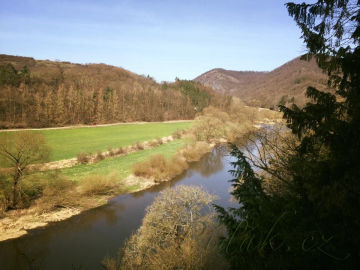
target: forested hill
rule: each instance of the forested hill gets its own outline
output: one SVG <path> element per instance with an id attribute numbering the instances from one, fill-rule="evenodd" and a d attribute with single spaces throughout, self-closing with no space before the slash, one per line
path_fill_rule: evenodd
<path id="1" fill-rule="evenodd" d="M 231 99 L 210 89 L 196 82 L 178 80 L 173 83 L 165 83 L 159 84 L 150 77 L 141 76 L 121 68 L 102 64 L 88 64 L 84 65 L 65 62 L 57 62 L 45 60 L 36 60 L 32 58 L 6 55 L 0 55 L 0 124 L 1 128 L 16 127 L 42 127 L 81 124 L 141 121 L 157 121 L 181 119 L 191 119 L 206 106 L 227 107 Z"/>
<path id="2" fill-rule="evenodd" d="M 194 79 L 194 80 L 219 92 L 240 97 L 247 105 L 266 107 L 275 107 L 280 104 L 285 105 L 295 103 L 301 106 L 305 104 L 306 100 L 305 95 L 308 86 L 312 86 L 322 90 L 327 90 L 327 75 L 323 73 L 314 61 L 307 62 L 297 58 L 289 62 L 272 71 L 268 72 L 236 71 L 221 69 L 214 69 L 207 72 Z"/>

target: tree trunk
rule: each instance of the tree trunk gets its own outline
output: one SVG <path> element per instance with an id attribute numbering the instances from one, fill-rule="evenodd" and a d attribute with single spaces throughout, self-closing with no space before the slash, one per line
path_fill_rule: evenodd
<path id="1" fill-rule="evenodd" d="M 21 176 L 21 170 L 19 166 L 16 166 L 16 172 L 14 173 L 12 191 L 11 208 L 14 209 L 16 208 L 16 204 L 17 200 L 16 195 L 17 191 L 17 187 L 19 180 Z"/>

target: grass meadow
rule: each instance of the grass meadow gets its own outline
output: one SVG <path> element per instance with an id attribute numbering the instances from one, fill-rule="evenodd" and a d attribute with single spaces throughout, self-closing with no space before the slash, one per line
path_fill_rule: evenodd
<path id="1" fill-rule="evenodd" d="M 136 163 L 143 161 L 149 157 L 150 155 L 161 154 L 168 158 L 176 153 L 177 149 L 181 148 L 183 145 L 183 140 L 175 140 L 170 142 L 151 149 L 148 149 L 130 153 L 130 154 L 124 156 L 109 158 L 102 160 L 96 163 L 90 164 L 79 165 L 69 168 L 65 168 L 60 170 L 62 174 L 66 176 L 72 180 L 76 181 L 80 180 L 88 175 L 92 174 L 101 175 L 107 175 L 113 172 L 116 172 L 118 177 L 122 179 L 130 175 L 132 166 Z"/>
<path id="2" fill-rule="evenodd" d="M 116 148 L 122 146 L 122 147 L 149 140 L 162 137 L 169 136 L 175 131 L 181 129 L 187 129 L 192 125 L 192 121 L 186 122 L 162 123 L 150 123 L 122 124 L 109 126 L 87 127 L 83 127 L 64 129 L 52 129 L 36 131 L 44 134 L 47 143 L 51 150 L 50 161 L 54 161 L 76 157 L 78 153 L 83 152 L 95 154 L 98 151 L 105 151 L 109 148 Z"/>

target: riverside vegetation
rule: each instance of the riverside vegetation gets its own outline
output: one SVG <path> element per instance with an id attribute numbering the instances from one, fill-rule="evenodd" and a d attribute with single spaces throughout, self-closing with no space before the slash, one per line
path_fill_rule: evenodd
<path id="1" fill-rule="evenodd" d="M 260 154 L 258 159 L 233 146 L 232 155 L 237 158 L 234 163 L 233 196 L 239 203 L 238 208 L 226 209 L 217 207 L 221 224 L 226 225 L 227 233 L 220 246 L 232 269 L 356 269 L 360 268 L 359 230 L 360 188 L 359 183 L 360 167 L 358 161 L 360 145 L 358 138 L 360 134 L 360 8 L 359 1 L 338 1 L 327 0 L 300 4 L 286 3 L 288 11 L 302 30 L 302 35 L 308 50 L 303 59 L 315 58 L 319 66 L 329 75 L 328 84 L 337 89 L 335 93 L 325 93 L 313 87 L 307 88 L 307 97 L 313 100 L 301 108 L 295 105 L 290 108 L 280 106 L 292 134 L 281 136 L 263 135 L 255 150 Z M 253 170 L 252 165 L 262 171 Z"/>
<path id="2" fill-rule="evenodd" d="M 67 129 L 25 132 L 17 131 L 6 132 L 0 135 L 10 138 L 3 144 L 2 151 L 3 158 L 7 147 L 11 150 L 15 144 L 15 138 L 29 132 L 41 137 L 50 138 L 49 148 L 62 137 L 65 144 L 67 136 L 72 139 L 72 133 L 78 134 L 85 133 L 91 138 L 99 134 L 104 134 L 94 143 L 87 144 L 91 139 L 81 140 L 80 145 L 76 145 L 76 138 L 73 143 L 78 150 L 82 149 L 72 161 L 69 166 L 62 166 L 63 160 L 58 161 L 57 159 L 74 155 L 74 149 L 57 145 L 60 153 L 49 154 L 54 163 L 59 163 L 58 169 L 53 169 L 41 164 L 24 168 L 18 182 L 14 186 L 14 178 L 8 168 L 3 168 L 1 187 L 1 203 L 2 215 L 1 226 L 3 238 L 15 237 L 25 233 L 27 229 L 45 225 L 49 222 L 63 219 L 87 209 L 95 207 L 106 203 L 107 199 L 114 195 L 144 189 L 160 182 L 169 180 L 183 172 L 188 167 L 188 163 L 198 160 L 218 142 L 233 141 L 242 136 L 254 127 L 255 122 L 267 118 L 279 117 L 279 113 L 268 110 L 260 110 L 244 106 L 239 100 L 233 99 L 227 112 L 215 107 L 205 108 L 196 118 L 194 122 L 160 123 L 73 129 Z M 131 133 L 133 128 L 135 135 L 131 136 L 120 135 L 116 138 L 111 131 L 126 131 Z M 91 154 L 87 153 L 86 149 L 95 149 L 94 145 L 101 145 L 103 149 Z M 149 133 L 146 135 L 138 130 L 149 128 Z M 16 200 L 12 200 L 11 191 L 17 193 Z M 157 135 L 172 135 L 161 140 Z M 117 140 L 117 147 L 113 144 Z M 154 128 L 155 133 L 150 132 Z"/>
<path id="3" fill-rule="evenodd" d="M 109 270 L 126 269 L 224 269 L 228 266 L 217 248 L 220 237 L 224 232 L 218 225 L 216 218 L 216 214 L 212 205 L 216 197 L 197 186 L 179 186 L 175 188 L 164 190 L 146 210 L 146 214 L 140 227 L 125 244 L 125 248 L 121 250 L 116 258 L 105 257 L 102 264 Z"/>
<path id="4" fill-rule="evenodd" d="M 215 205 L 220 226 L 210 234 L 219 236 L 217 243 L 208 235 L 205 241 L 195 228 L 204 224 L 195 217 L 193 225 L 186 223 L 194 199 L 192 190 L 169 190 L 160 195 L 147 210 L 141 226 L 126 243 L 116 259 L 105 258 L 103 262 L 107 269 L 207 269 L 217 265 L 219 269 L 359 269 L 359 212 L 360 206 L 359 172 L 358 156 L 360 152 L 359 134 L 360 120 L 360 10 L 359 1 L 346 1 L 320 0 L 309 4 L 286 3 L 287 9 L 301 29 L 308 52 L 303 58 L 308 60 L 314 57 L 320 68 L 329 75 L 328 82 L 333 89 L 337 89 L 335 93 L 326 93 L 310 86 L 306 93 L 310 101 L 301 108 L 294 104 L 291 108 L 281 106 L 288 128 L 281 127 L 270 132 L 263 130 L 247 137 L 253 142 L 252 147 L 240 148 L 238 143 L 233 144 L 231 154 L 236 159 L 233 163 L 233 197 L 239 203 L 237 207 L 226 209 Z M 214 223 L 204 212 L 202 217 L 211 229 Z M 212 251 L 217 260 L 214 264 L 208 256 Z M 219 251 L 229 264 L 223 264 L 222 258 L 217 256 Z M 213 133 L 207 137 L 206 132 L 198 137 L 211 138 Z M 209 198 L 207 194 L 199 192 L 201 198 Z M 202 206 L 207 206 L 210 200 L 204 200 Z M 190 230 L 189 234 L 184 228 L 185 224 Z M 173 222 L 168 226 L 167 217 Z M 207 249 L 214 244 L 215 250 Z M 179 203 L 168 207 L 174 201 Z M 221 134 L 221 129 L 213 134 Z"/>
<path id="5" fill-rule="evenodd" d="M 312 87 L 307 88 L 307 97 L 313 100 L 302 108 L 294 105 L 290 108 L 281 105 L 290 133 L 281 126 L 279 134 L 253 130 L 257 120 L 263 120 L 267 114 L 277 117 L 275 112 L 246 107 L 233 98 L 227 108 L 211 107 L 202 110 L 197 116 L 194 125 L 185 132 L 176 131 L 172 137 L 182 137 L 174 141 L 151 149 L 136 143 L 133 148 L 140 150 L 130 155 L 150 150 L 148 156 L 132 167 L 133 176 L 129 178 L 130 170 L 116 186 L 111 174 L 99 179 L 90 173 L 84 176 L 90 188 L 86 188 L 66 178 L 66 170 L 97 168 L 112 160 L 111 154 L 98 153 L 96 163 L 79 165 L 53 173 L 50 183 L 59 188 L 57 194 L 70 194 L 65 198 L 72 203 L 82 201 L 99 204 L 101 195 L 118 194 L 127 184 L 137 185 L 136 190 L 167 180 L 186 168 L 186 163 L 199 158 L 192 150 L 209 149 L 214 143 L 230 141 L 234 144 L 230 155 L 235 156 L 231 194 L 238 203 L 236 207 L 228 209 L 215 206 L 216 214 L 212 208 L 213 196 L 197 187 L 181 187 L 164 191 L 147 210 L 141 226 L 126 243 L 117 258 L 104 258 L 103 265 L 109 269 L 207 269 L 215 266 L 219 269 L 304 269 L 359 269 L 359 183 L 358 154 L 360 150 L 359 136 L 360 102 L 360 48 L 360 10 L 358 1 L 346 1 L 320 0 L 313 4 L 287 4 L 288 10 L 300 27 L 308 50 L 307 59 L 314 57 L 321 68 L 329 74 L 329 84 L 337 90 L 335 94 L 322 92 Z M 168 157 L 150 157 L 159 148 L 172 144 L 179 143 L 171 150 L 180 166 L 172 167 Z M 254 141 L 253 149 L 239 150 L 246 138 Z M 64 202 L 60 201 L 50 209 L 68 208 Z M 30 203 L 39 203 L 46 193 L 44 188 L 39 199 Z M 38 179 L 39 172 L 29 172 L 31 178 Z M 107 189 L 94 190 L 98 182 Z M 49 197 L 56 188 L 50 186 L 48 190 Z M 8 216 L 14 210 L 3 213 Z"/>

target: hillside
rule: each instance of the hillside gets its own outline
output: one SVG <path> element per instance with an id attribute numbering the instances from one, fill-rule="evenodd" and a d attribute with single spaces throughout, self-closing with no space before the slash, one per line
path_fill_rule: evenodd
<path id="1" fill-rule="evenodd" d="M 323 90 L 327 90 L 327 76 L 318 67 L 314 60 L 307 62 L 297 58 L 289 62 L 270 72 L 236 71 L 221 69 L 214 69 L 207 72 L 194 79 L 194 80 L 219 92 L 240 97 L 247 105 L 266 107 L 274 107 L 279 104 L 284 104 L 295 103 L 301 106 L 306 102 L 305 92 L 308 86 L 313 86 Z"/>
<path id="2" fill-rule="evenodd" d="M 178 80 L 174 83 L 165 83 L 159 84 L 150 77 L 141 76 L 121 68 L 102 64 L 88 64 L 84 65 L 71 63 L 45 60 L 36 60 L 32 58 L 7 55 L 0 55 L 0 127 L 4 128 L 15 127 L 44 127 L 83 124 L 142 121 L 157 121 L 183 119 L 191 119 L 206 106 L 227 107 L 230 99 L 196 82 Z"/>

